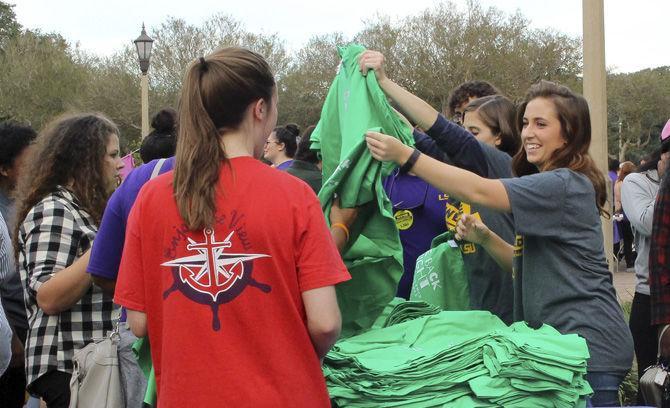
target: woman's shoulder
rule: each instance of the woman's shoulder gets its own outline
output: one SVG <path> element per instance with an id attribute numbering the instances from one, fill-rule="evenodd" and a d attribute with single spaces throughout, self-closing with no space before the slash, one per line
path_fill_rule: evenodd
<path id="1" fill-rule="evenodd" d="M 54 191 L 48 193 L 29 210 L 28 215 L 36 216 L 45 214 L 52 215 L 59 215 L 64 217 L 68 215 L 73 211 L 78 209 L 74 195 L 69 190 L 59 185 Z"/>

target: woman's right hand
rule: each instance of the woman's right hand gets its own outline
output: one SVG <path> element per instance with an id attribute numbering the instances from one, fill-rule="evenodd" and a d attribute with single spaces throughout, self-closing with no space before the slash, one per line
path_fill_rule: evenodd
<path id="1" fill-rule="evenodd" d="M 381 82 L 387 78 L 384 68 L 384 63 L 385 59 L 382 53 L 378 52 L 379 51 L 365 50 L 359 58 L 359 64 L 360 70 L 365 77 L 369 69 L 374 70 L 378 82 L 382 83 Z"/>
<path id="2" fill-rule="evenodd" d="M 473 215 L 467 214 L 462 214 L 457 224 L 455 238 L 458 240 L 463 240 L 484 246 L 490 237 L 491 233 L 488 227 L 483 222 Z"/>
<path id="3" fill-rule="evenodd" d="M 366 144 L 373 158 L 379 161 L 392 161 L 400 165 L 401 165 L 407 161 L 413 152 L 413 148 L 405 145 L 399 140 L 391 136 L 369 130 L 365 135 Z"/>

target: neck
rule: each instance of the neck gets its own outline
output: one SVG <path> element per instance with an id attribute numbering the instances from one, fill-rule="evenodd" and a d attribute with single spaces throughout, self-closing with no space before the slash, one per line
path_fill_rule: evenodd
<path id="1" fill-rule="evenodd" d="M 226 132 L 221 139 L 222 148 L 223 147 L 227 158 L 231 158 L 247 156 L 253 157 L 254 153 L 253 142 L 253 138 L 238 130 Z"/>

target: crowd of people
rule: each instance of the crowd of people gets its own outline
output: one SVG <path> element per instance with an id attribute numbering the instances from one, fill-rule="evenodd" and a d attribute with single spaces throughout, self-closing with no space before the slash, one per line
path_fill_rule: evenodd
<path id="1" fill-rule="evenodd" d="M 149 338 L 159 406 L 331 406 L 320 363 L 339 337 L 341 318 L 335 286 L 351 279 L 340 254 L 356 236 L 352 228 L 359 214 L 358 208 L 343 208 L 337 199 L 326 220 L 318 196 L 322 183 L 320 155 L 311 148 L 312 125 L 302 132 L 296 124 L 277 126 L 277 86 L 265 58 L 244 48 L 228 47 L 193 61 L 186 70 L 178 109 L 163 108 L 152 121 L 153 132 L 144 139 L 140 152 L 143 163 L 120 182 L 121 162 L 118 127 L 102 113 L 82 113 L 58 117 L 37 134 L 31 127 L 11 122 L 0 124 L 0 374 L 0 400 L 5 407 L 23 407 L 27 394 L 51 407 L 69 407 L 74 352 L 117 329 L 122 398 L 126 407 L 142 407 L 148 381 L 132 350 L 138 339 Z M 410 299 L 417 259 L 442 232 L 455 232 L 469 280 L 470 309 L 489 311 L 506 323 L 525 320 L 532 328 L 548 323 L 563 334 L 576 333 L 586 339 L 590 354 L 587 378 L 594 392 L 588 402 L 593 406 L 618 406 L 618 389 L 636 357 L 639 374 L 655 362 L 659 330 L 670 323 L 670 275 L 667 238 L 670 227 L 670 177 L 664 177 L 670 158 L 670 120 L 661 134 L 661 146 L 639 168 L 625 162 L 610 175 L 611 189 L 589 154 L 591 126 L 587 100 L 566 87 L 545 80 L 532 85 L 518 107 L 486 81 L 469 81 L 454 89 L 442 113 L 386 76 L 384 54 L 367 50 L 358 57 L 361 75 L 374 75 L 382 91 L 413 129 L 414 147 L 374 130 L 362 135 L 372 158 L 398 166 L 381 184 L 390 201 L 403 250 L 403 270 L 395 296 Z M 628 325 L 616 296 L 604 248 L 600 217 L 615 219 L 627 265 L 635 268 L 637 284 Z M 670 333 L 660 338 L 662 355 L 670 358 Z"/>

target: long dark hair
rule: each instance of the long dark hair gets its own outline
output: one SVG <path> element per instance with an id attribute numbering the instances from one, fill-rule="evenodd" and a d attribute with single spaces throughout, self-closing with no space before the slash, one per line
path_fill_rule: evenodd
<path id="1" fill-rule="evenodd" d="M 117 126 L 109 119 L 98 113 L 87 113 L 60 117 L 51 122 L 37 137 L 36 146 L 28 159 L 26 171 L 21 174 L 17 188 L 17 224 L 15 228 L 16 237 L 21 223 L 33 207 L 47 195 L 57 190 L 58 186 L 66 186 L 72 192 L 81 208 L 90 214 L 96 224 L 100 222 L 109 194 L 109 182 L 105 177 L 104 159 L 107 153 L 107 145 L 110 136 L 119 134 Z"/>
<path id="2" fill-rule="evenodd" d="M 522 129 L 526 107 L 531 100 L 538 98 L 544 98 L 550 100 L 553 104 L 560 122 L 562 135 L 567 143 L 553 152 L 543 170 L 551 170 L 561 168 L 567 168 L 583 174 L 589 178 L 595 190 L 597 206 L 601 215 L 610 215 L 605 208 L 607 198 L 606 181 L 588 152 L 591 140 L 591 127 L 588 103 L 582 96 L 574 93 L 569 88 L 547 81 L 541 81 L 531 86 L 517 112 L 517 123 L 518 129 Z M 520 149 L 513 159 L 513 171 L 518 177 L 539 172 L 538 168 L 527 160 L 525 149 Z"/>
<path id="3" fill-rule="evenodd" d="M 300 130 L 297 124 L 286 124 L 288 125 L 276 127 L 274 130 L 278 143 L 284 144 L 285 152 L 286 156 L 293 159 L 296 153 L 298 144 L 297 139 L 300 134 Z"/>
<path id="4" fill-rule="evenodd" d="M 186 71 L 179 104 L 179 124 L 174 175 L 174 192 L 179 212 L 185 223 L 192 230 L 213 225 L 216 208 L 215 199 L 220 166 L 227 163 L 226 154 L 220 142 L 222 132 L 238 128 L 250 104 L 261 99 L 271 103 L 275 85 L 274 77 L 268 64 L 262 56 L 246 49 L 235 47 L 221 48 L 210 55 L 192 62 Z"/>

